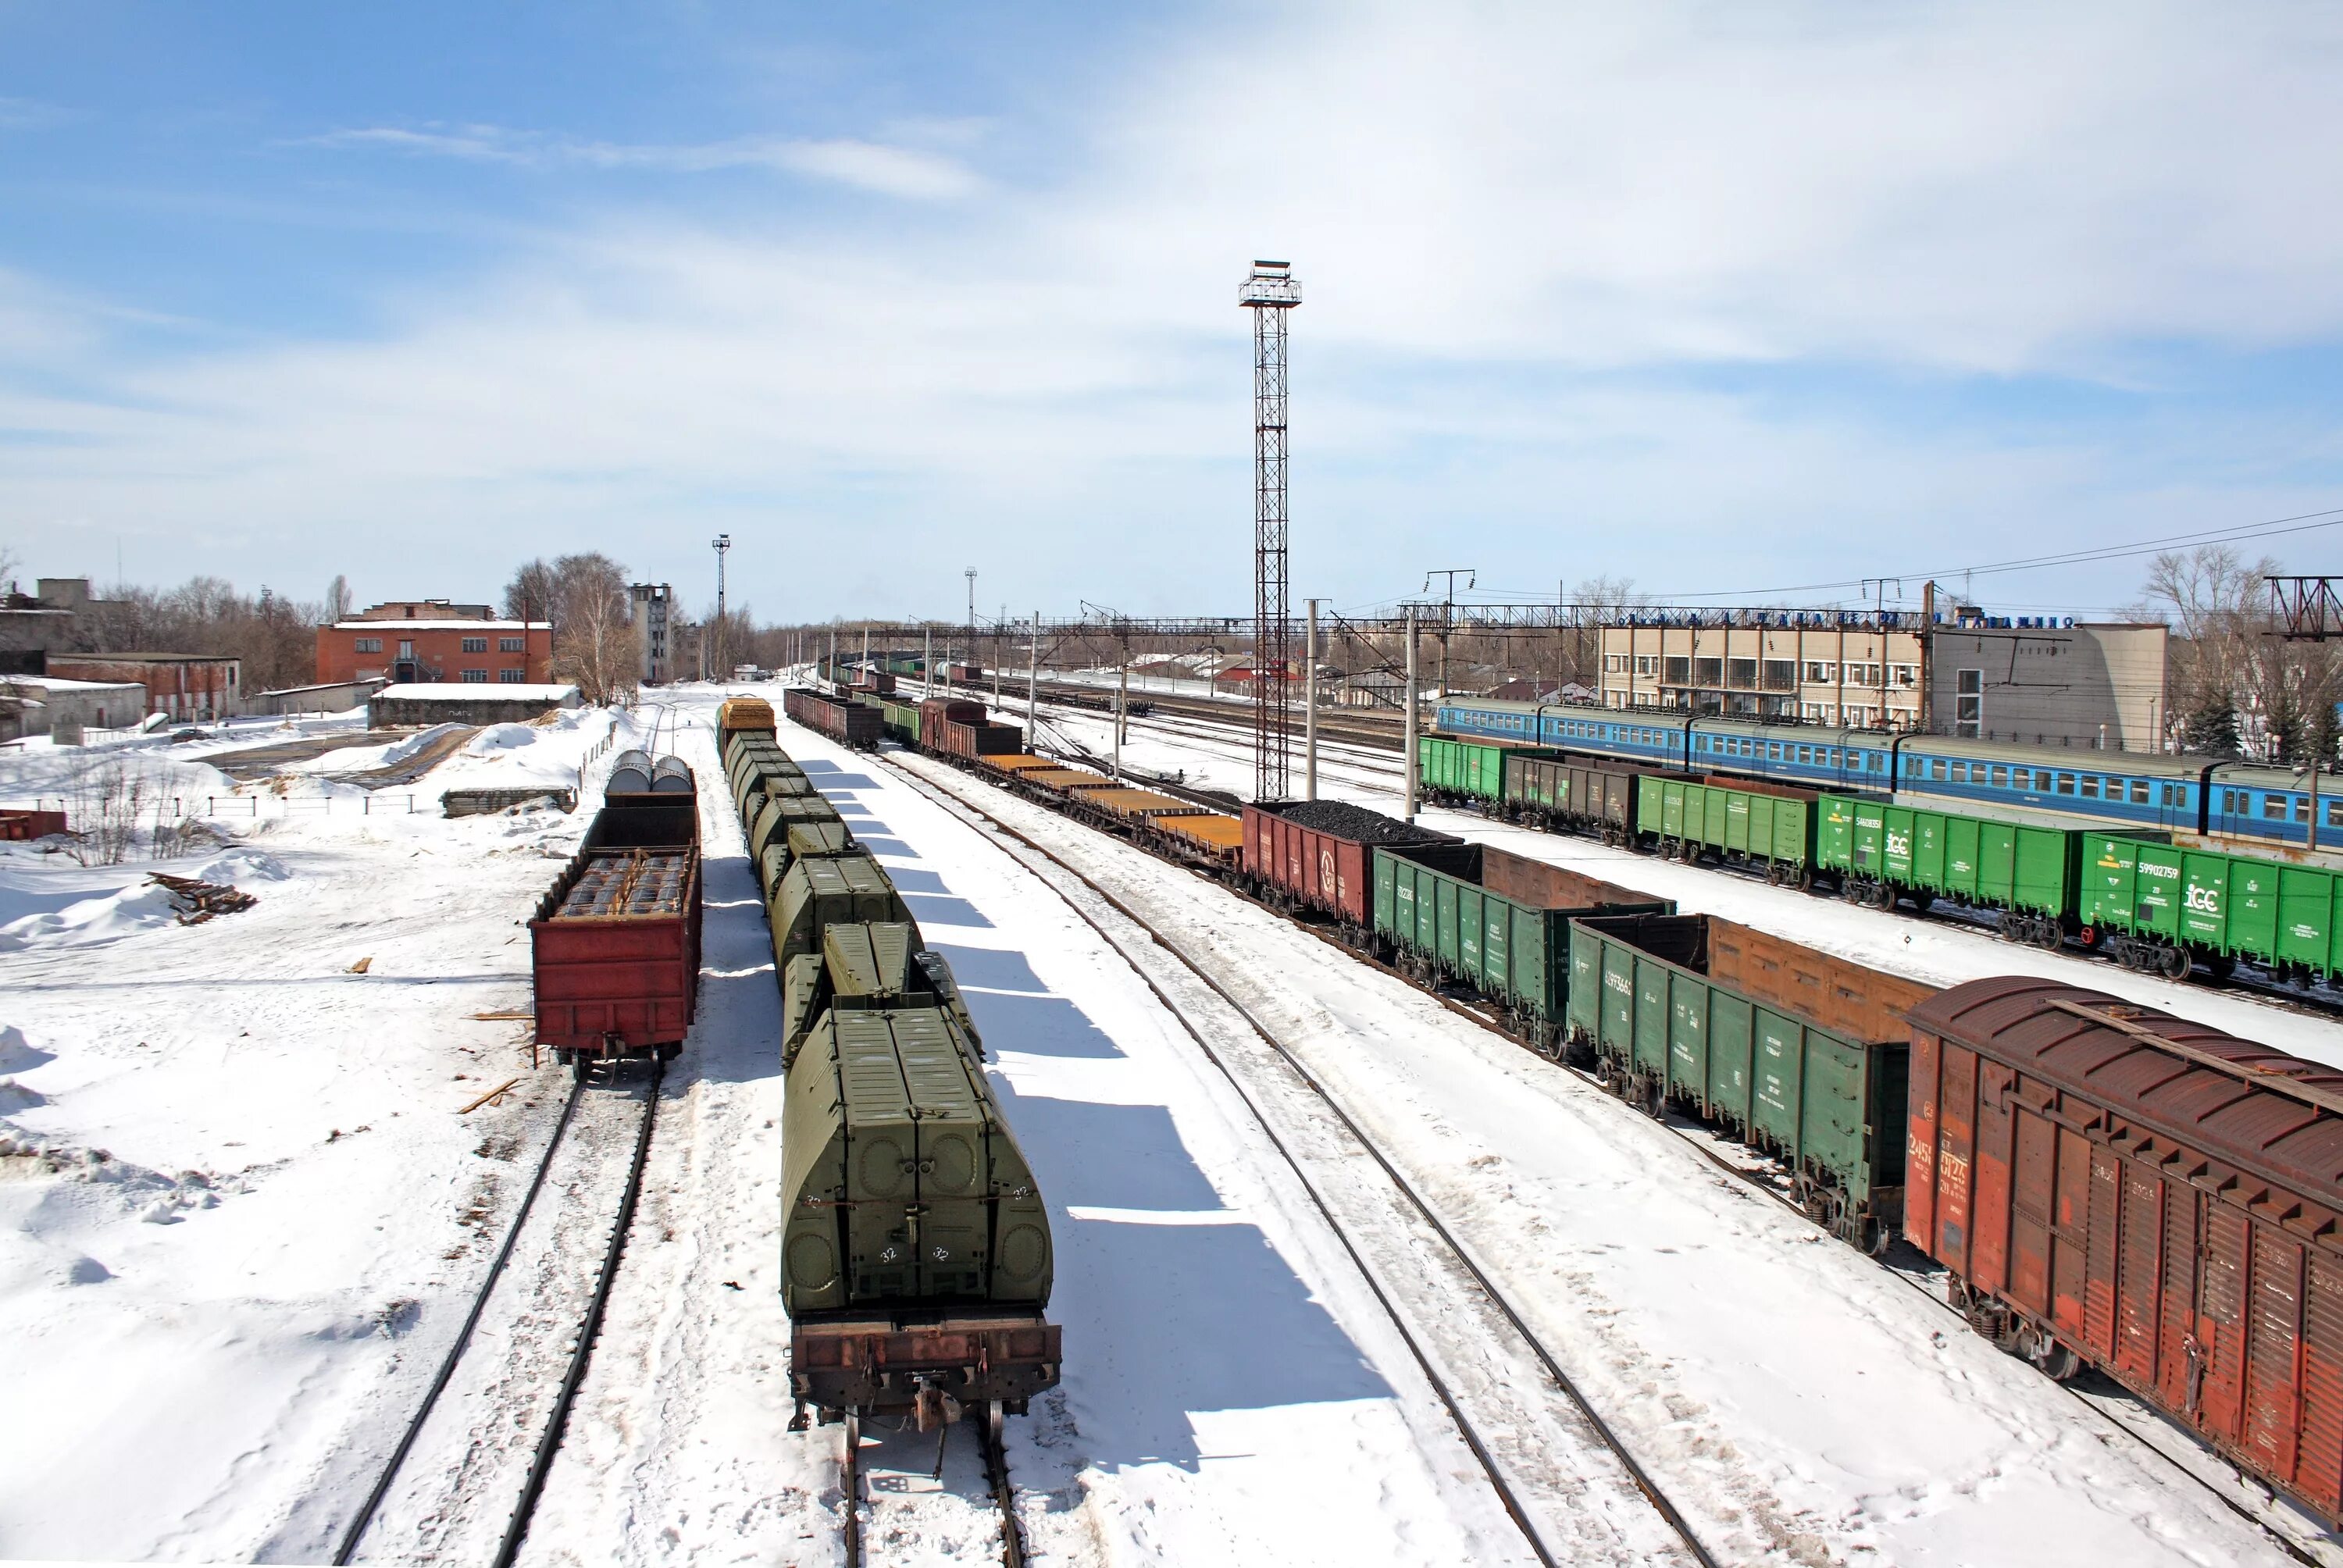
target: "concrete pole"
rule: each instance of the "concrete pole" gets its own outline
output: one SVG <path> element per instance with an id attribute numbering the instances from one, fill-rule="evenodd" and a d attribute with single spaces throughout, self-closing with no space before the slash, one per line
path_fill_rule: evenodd
<path id="1" fill-rule="evenodd" d="M 1029 653 L 1028 728 L 1030 737 L 1037 722 L 1038 704 L 1038 667 L 1040 615 L 1037 609 L 1031 621 L 1032 634 Z"/>
<path id="2" fill-rule="evenodd" d="M 866 626 L 863 631 L 861 661 L 866 672 L 869 668 L 870 655 L 870 628 Z"/>
<path id="3" fill-rule="evenodd" d="M 1305 745 L 1304 800 L 1314 801 L 1318 799 L 1318 598 L 1306 600 L 1307 611 L 1305 643 Z"/>
<path id="4" fill-rule="evenodd" d="M 1405 678 L 1403 729 L 1404 819 L 1413 822 L 1418 811 L 1419 783 L 1418 777 L 1417 645 L 1415 610 L 1409 607 L 1405 636 Z"/>
<path id="5" fill-rule="evenodd" d="M 1114 729 L 1111 775 L 1118 782 L 1121 782 L 1121 751 L 1123 740 L 1128 701 L 1128 662 L 1127 654 L 1121 660 L 1119 669 L 1119 688 Z"/>
<path id="6" fill-rule="evenodd" d="M 837 632 L 834 626 L 830 634 L 830 645 L 828 667 L 829 670 L 829 678 L 835 684 L 837 670 Z"/>
<path id="7" fill-rule="evenodd" d="M 933 638 L 931 629 L 924 629 L 923 634 L 923 650 L 921 668 L 922 696 L 933 695 L 934 667 L 933 658 Z"/>

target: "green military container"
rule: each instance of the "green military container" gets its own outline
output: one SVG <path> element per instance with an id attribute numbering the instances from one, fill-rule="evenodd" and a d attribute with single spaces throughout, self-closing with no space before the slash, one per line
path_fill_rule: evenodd
<path id="1" fill-rule="evenodd" d="M 786 759 L 749 759 L 730 781 L 736 809 L 745 824 L 754 820 L 759 798 L 778 795 L 818 793 L 800 769 Z"/>
<path id="2" fill-rule="evenodd" d="M 766 798 L 745 838 L 752 864 L 761 869 L 770 850 L 784 847 L 788 832 L 794 826 L 840 824 L 842 820 L 833 805 L 819 795 L 796 796 L 781 795 Z"/>
<path id="3" fill-rule="evenodd" d="M 823 1011 L 831 1008 L 859 1010 L 907 1005 L 906 998 L 918 998 L 918 1005 L 944 1007 L 980 1060 L 983 1050 L 971 1016 L 942 955 L 920 950 L 917 927 L 902 922 L 849 922 L 825 927 L 820 951 L 798 955 L 785 966 L 783 982 L 783 1063 L 785 1070 Z"/>
<path id="4" fill-rule="evenodd" d="M 1641 779 L 1635 794 L 1637 834 L 1656 843 L 1663 853 L 1691 860 L 1704 849 L 1715 851 L 1724 860 L 1763 865 L 1769 881 L 1808 885 L 1815 867 L 1817 812 L 1813 797 L 1741 789 L 1724 784 L 1646 775 Z"/>
<path id="5" fill-rule="evenodd" d="M 802 857 L 825 858 L 860 851 L 860 848 L 842 820 L 789 822 L 787 831 L 770 838 L 757 862 L 760 887 L 769 893 L 784 879 L 790 865 Z"/>
<path id="6" fill-rule="evenodd" d="M 1559 753 L 1541 749 L 1504 747 L 1438 736 L 1423 736 L 1418 739 L 1419 789 L 1431 799 L 1455 804 L 1477 804 L 1493 808 L 1502 802 L 1504 787 L 1504 762 L 1508 756 L 1551 757 Z"/>
<path id="7" fill-rule="evenodd" d="M 1040 1307 L 1049 1299 L 1053 1271 L 1047 1217 L 1034 1177 L 972 1055 L 954 1038 L 956 1027 L 947 1009 L 931 1005 L 855 1010 L 832 1006 L 813 1027 L 785 1076 L 782 1268 L 783 1307 L 802 1331 L 808 1319 L 850 1310 L 898 1318 L 907 1312 L 994 1304 Z"/>
<path id="8" fill-rule="evenodd" d="M 1909 1038 L 1863 1040 L 1830 1029 L 1778 1000 L 1756 997 L 1708 974 L 1705 916 L 1596 916 L 1572 922 L 1566 1030 L 1573 1052 L 1590 1054 L 1607 1083 L 1654 1113 L 1669 1105 L 1711 1122 L 1738 1141 L 1776 1157 L 1791 1169 L 1797 1200 L 1809 1214 L 1856 1246 L 1881 1251 L 1901 1225 Z"/>
<path id="9" fill-rule="evenodd" d="M 820 951 L 821 932 L 833 922 L 911 921 L 913 916 L 878 863 L 866 853 L 856 852 L 825 859 L 801 859 L 791 863 L 768 905 L 775 960 L 785 974 L 788 960 L 800 953 Z"/>
<path id="10" fill-rule="evenodd" d="M 2080 920 L 2104 951 L 2130 966 L 2184 979 L 2199 960 L 2225 979 L 2239 958 L 2249 959 L 2286 979 L 2329 980 L 2343 970 L 2343 877 L 2328 869 L 2092 830 L 2084 834 Z"/>
<path id="11" fill-rule="evenodd" d="M 1427 980 L 1444 978 L 1463 980 L 1503 1009 L 1508 1027 L 1537 1049 L 1551 1052 L 1557 1045 L 1568 984 L 1567 934 L 1570 918 L 1587 910 L 1542 907 L 1493 891 L 1479 881 L 1481 846 L 1428 845 L 1373 851 L 1373 930 L 1403 970 Z M 1648 904 L 1595 906 L 1604 910 L 1673 908 L 1658 900 Z"/>
<path id="12" fill-rule="evenodd" d="M 1818 803 L 1815 862 L 1820 869 L 1838 872 L 1850 900 L 1888 908 L 1904 894 L 1924 911 L 1939 896 L 1960 905 L 2003 910 L 2002 934 L 2055 950 L 2069 933 L 2079 902 L 2086 830 L 2036 825 L 1831 794 Z"/>

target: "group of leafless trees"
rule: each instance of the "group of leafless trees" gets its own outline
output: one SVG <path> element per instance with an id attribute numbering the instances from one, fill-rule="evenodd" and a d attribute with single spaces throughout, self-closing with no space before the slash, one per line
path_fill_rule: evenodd
<path id="1" fill-rule="evenodd" d="M 2288 641 L 2279 637 L 2266 580 L 2284 568 L 2268 558 L 2248 563 L 2229 546 L 2218 545 L 2155 557 L 2136 614 L 2169 623 L 2175 634 L 2168 677 L 2179 749 L 2188 753 L 2296 764 L 2311 758 L 2335 760 L 2338 730 L 2335 704 L 2343 698 L 2343 661 L 2324 643 Z"/>
<path id="2" fill-rule="evenodd" d="M 245 595 L 225 579 L 202 576 L 166 590 L 124 584 L 103 590 L 75 620 L 72 637 L 75 650 L 87 653 L 171 652 L 240 658 L 244 689 L 257 691 L 307 684 L 314 680 L 316 634 L 321 606 L 280 596 L 266 586 L 256 595 Z"/>

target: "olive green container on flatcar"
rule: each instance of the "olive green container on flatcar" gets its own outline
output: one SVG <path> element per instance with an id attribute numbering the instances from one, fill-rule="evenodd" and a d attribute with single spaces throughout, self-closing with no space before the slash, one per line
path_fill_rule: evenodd
<path id="1" fill-rule="evenodd" d="M 745 824 L 754 820 L 759 799 L 771 796 L 817 793 L 801 770 L 786 758 L 749 757 L 739 767 L 730 781 L 736 809 Z"/>
<path id="2" fill-rule="evenodd" d="M 2079 917 L 2111 955 L 2128 965 L 2183 979 L 2200 960 L 2224 978 L 2239 958 L 2249 959 L 2286 979 L 2330 981 L 2343 971 L 2343 876 L 2325 868 L 2146 840 L 2129 834 L 2085 831 Z"/>
<path id="3" fill-rule="evenodd" d="M 812 1028 L 786 1075 L 783 1138 L 785 1223 L 781 1244 L 784 1307 L 792 1319 L 882 1303 L 888 1317 L 910 1309 L 997 1304 L 1040 1308 L 1050 1296 L 1054 1267 L 1047 1216 L 1031 1169 L 972 1055 L 956 1040 L 950 1010 L 936 1005 L 860 1010 L 831 1007 Z"/>
<path id="4" fill-rule="evenodd" d="M 1373 858 L 1373 922 L 1375 934 L 1406 967 L 1424 976 L 1459 979 L 1503 1009 L 1509 1027 L 1539 1050 L 1552 1051 L 1558 1044 L 1569 980 L 1567 933 L 1570 919 L 1588 910 L 1538 907 L 1488 890 L 1475 879 L 1479 845 L 1410 846 L 1406 852 L 1377 848 Z M 1648 904 L 1599 906 L 1605 910 L 1669 910 L 1674 905 L 1655 900 Z"/>
<path id="5" fill-rule="evenodd" d="M 840 855 L 862 852 L 862 848 L 842 820 L 794 822 L 785 831 L 770 839 L 756 864 L 760 885 L 767 900 L 784 879 L 790 866 L 803 858 L 834 858 Z"/>
<path id="6" fill-rule="evenodd" d="M 1817 802 L 1816 866 L 1845 878 L 1850 896 L 1886 908 L 1898 894 L 1909 894 L 1923 910 L 1939 897 L 1965 906 L 2003 910 L 2005 933 L 2055 949 L 2076 924 L 2081 900 L 2086 829 L 2044 826 L 1830 794 Z"/>
<path id="7" fill-rule="evenodd" d="M 1836 1034 L 1788 1008 L 1762 1002 L 1705 974 L 1703 916 L 1583 917 L 1570 927 L 1567 1030 L 1574 1050 L 1591 1050 L 1604 1078 L 1656 1113 L 1664 1103 L 1693 1113 L 1790 1166 L 1801 1206 L 1843 1238 L 1871 1251 L 1883 1248 L 1900 1226 L 1904 1181 L 1904 1132 L 1910 1049 L 1908 1038 L 1865 1041 Z"/>
<path id="8" fill-rule="evenodd" d="M 833 804 L 817 794 L 801 796 L 783 795 L 766 797 L 745 837 L 751 863 L 761 868 L 769 851 L 780 844 L 793 826 L 838 824 L 843 821 Z"/>
<path id="9" fill-rule="evenodd" d="M 1664 852 L 1713 849 L 1728 860 L 1745 860 L 1765 867 L 1769 880 L 1808 881 L 1814 870 L 1817 811 L 1807 798 L 1734 788 L 1726 785 L 1646 775 L 1636 790 L 1636 833 L 1655 840 Z"/>
<path id="10" fill-rule="evenodd" d="M 799 859 L 791 863 L 768 904 L 772 945 L 778 969 L 785 975 L 789 960 L 799 954 L 820 950 L 821 932 L 833 922 L 894 921 L 914 923 L 912 914 L 877 861 L 865 852 L 858 851 L 838 856 Z"/>

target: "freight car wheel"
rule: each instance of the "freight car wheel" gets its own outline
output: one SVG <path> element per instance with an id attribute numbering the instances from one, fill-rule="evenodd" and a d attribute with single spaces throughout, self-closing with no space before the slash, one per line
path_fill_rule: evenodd
<path id="1" fill-rule="evenodd" d="M 2064 933 L 2055 920 L 2045 920 L 2036 923 L 2032 932 L 2032 939 L 2035 945 L 2043 950 L 2055 951 L 2063 946 Z"/>
<path id="2" fill-rule="evenodd" d="M 2159 960 L 2159 970 L 2167 978 L 2176 981 L 2187 980 L 2193 969 L 2193 959 L 2185 948 L 2175 946 L 2165 950 Z"/>

